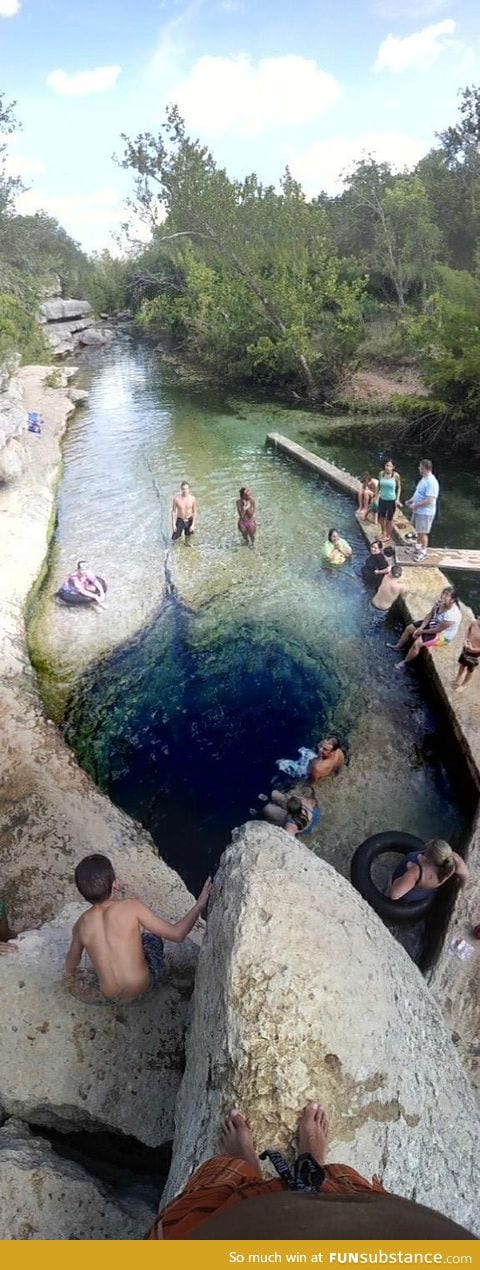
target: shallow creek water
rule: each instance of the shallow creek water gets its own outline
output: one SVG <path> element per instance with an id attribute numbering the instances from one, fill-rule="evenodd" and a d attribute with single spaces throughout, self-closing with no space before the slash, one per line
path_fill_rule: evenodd
<path id="1" fill-rule="evenodd" d="M 276 763 L 334 729 L 348 747 L 350 765 L 320 791 L 323 819 L 308 844 L 347 875 L 353 850 L 369 833 L 392 828 L 461 842 L 469 817 L 451 783 L 440 743 L 444 724 L 426 700 L 422 673 L 395 674 L 384 619 L 372 608 L 358 573 L 366 552 L 350 500 L 265 447 L 266 432 L 275 429 L 299 438 L 309 419 L 282 407 L 232 402 L 173 383 L 152 354 L 125 341 L 87 359 L 82 375 L 91 397 L 68 427 L 51 564 L 35 606 L 30 627 L 31 647 L 50 712 L 63 719 L 67 738 L 81 762 L 113 799 L 150 829 L 161 853 L 194 890 L 216 864 L 232 827 L 244 821 L 278 773 Z M 110 582 L 106 613 L 61 609 L 51 596 L 78 557 L 85 558 Z M 200 504 L 198 531 L 191 542 L 170 543 L 170 503 L 181 479 L 189 479 Z M 249 483 L 257 500 L 259 528 L 255 552 L 242 545 L 236 527 L 235 501 L 239 486 Z M 319 562 L 321 545 L 330 526 L 337 525 L 354 547 L 353 563 L 336 572 L 324 571 Z M 437 738 L 426 762 L 421 753 L 426 736 Z"/>

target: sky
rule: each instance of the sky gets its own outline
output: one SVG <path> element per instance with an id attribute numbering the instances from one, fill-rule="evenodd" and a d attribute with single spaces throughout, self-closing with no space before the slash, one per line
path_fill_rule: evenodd
<path id="1" fill-rule="evenodd" d="M 254 170 L 262 181 L 276 183 L 287 163 L 309 196 L 341 189 L 341 177 L 363 153 L 372 153 L 400 169 L 413 166 L 433 144 L 436 132 L 456 121 L 459 89 L 480 82 L 480 6 L 477 0 L 181 0 L 13 0 L 0 0 L 0 92 L 17 103 L 16 114 L 23 127 L 11 137 L 8 160 L 11 173 L 20 173 L 27 188 L 17 203 L 21 211 L 47 210 L 88 252 L 115 247 L 115 237 L 126 218 L 125 200 L 132 191 L 132 177 L 116 165 L 112 155 L 122 153 L 121 133 L 155 132 L 161 127 L 167 103 L 177 102 L 191 134 L 209 144 L 218 161 L 236 178 Z"/>

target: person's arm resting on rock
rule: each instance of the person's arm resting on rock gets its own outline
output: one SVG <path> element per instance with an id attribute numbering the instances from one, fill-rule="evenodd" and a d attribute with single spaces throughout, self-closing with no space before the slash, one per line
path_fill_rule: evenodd
<path id="1" fill-rule="evenodd" d="M 172 923 L 152 913 L 150 909 L 139 900 L 136 904 L 136 915 L 141 926 L 149 932 L 171 942 L 182 942 L 190 933 L 207 904 L 212 887 L 212 882 L 210 877 L 202 889 L 199 899 L 190 911 L 179 921 Z"/>

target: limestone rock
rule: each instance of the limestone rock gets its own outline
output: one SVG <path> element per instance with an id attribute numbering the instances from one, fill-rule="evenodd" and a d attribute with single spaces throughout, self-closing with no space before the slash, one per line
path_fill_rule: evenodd
<path id="1" fill-rule="evenodd" d="M 175 947 L 166 945 L 170 970 L 164 984 L 134 1003 L 87 1003 L 69 994 L 64 978 L 64 960 L 69 945 L 72 926 L 85 906 L 70 905 L 51 923 L 21 936 L 16 950 L 0 958 L 0 994 L 2 1002 L 2 1026 L 0 1030 L 0 1104 L 8 1114 L 30 1122 L 54 1127 L 63 1131 L 103 1129 L 132 1136 L 147 1145 L 156 1146 L 172 1139 L 174 1106 L 184 1064 L 184 1034 L 193 978 L 190 954 L 190 985 L 175 980 Z"/>
<path id="2" fill-rule="evenodd" d="M 47 1141 L 33 1136 L 25 1126 L 11 1119 L 0 1130 L 0 1239 L 8 1240 L 45 1239 L 59 1240 L 122 1239 L 142 1239 L 153 1218 L 151 1205 L 134 1190 L 117 1194 L 110 1186 L 106 1186 L 79 1165 L 57 1156 Z"/>
<path id="3" fill-rule="evenodd" d="M 88 301 L 71 299 L 52 298 L 43 302 L 40 309 L 41 315 L 45 322 L 56 322 L 68 319 L 85 316 L 91 314 L 91 306 Z"/>
<path id="4" fill-rule="evenodd" d="M 83 331 L 79 334 L 78 341 L 81 346 L 95 347 L 99 347 L 108 342 L 113 336 L 113 332 L 107 328 L 97 328 L 93 327 Z"/>
<path id="5" fill-rule="evenodd" d="M 74 405 L 78 405 L 84 403 L 88 398 L 89 394 L 87 390 L 80 389 L 76 388 L 71 388 L 69 391 L 69 396 Z"/>
<path id="6" fill-rule="evenodd" d="M 15 438 L 10 438 L 0 452 L 0 482 L 8 483 L 16 481 L 21 475 L 24 469 L 25 464 L 24 459 L 24 454 L 21 446 Z"/>
<path id="7" fill-rule="evenodd" d="M 187 1040 L 187 1065 L 177 1105 L 173 1163 L 164 1199 L 178 1193 L 193 1168 L 217 1151 L 220 1119 L 234 1105 L 247 1114 L 258 1150 L 273 1145 L 287 1151 L 300 1111 L 308 1100 L 321 1099 L 331 1115 L 330 1161 L 350 1163 L 368 1177 L 377 1172 L 388 1189 L 426 1203 L 479 1233 L 478 1115 L 469 1081 L 458 1060 L 439 1010 L 417 968 L 370 908 L 335 870 L 277 829 L 252 822 L 236 832 L 218 871 L 195 987 L 193 1017 Z"/>

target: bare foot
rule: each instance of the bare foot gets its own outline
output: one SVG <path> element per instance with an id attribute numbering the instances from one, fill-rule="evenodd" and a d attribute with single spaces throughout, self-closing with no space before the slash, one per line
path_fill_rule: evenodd
<path id="1" fill-rule="evenodd" d="M 304 1109 L 300 1119 L 297 1131 L 298 1154 L 309 1153 L 318 1164 L 322 1166 L 325 1162 L 329 1126 L 328 1117 L 323 1107 L 318 1102 L 308 1103 Z"/>
<path id="2" fill-rule="evenodd" d="M 394 669 L 398 671 L 404 669 L 406 664 L 403 660 L 400 662 L 395 664 Z"/>
<path id="3" fill-rule="evenodd" d="M 390 642 L 387 642 L 386 647 L 395 651 L 399 651 L 400 646 L 398 644 L 394 644 Z"/>
<path id="4" fill-rule="evenodd" d="M 220 1139 L 220 1146 L 222 1154 L 242 1159 L 254 1167 L 260 1176 L 262 1176 L 260 1163 L 254 1147 L 251 1131 L 243 1115 L 238 1111 L 234 1109 L 227 1115 L 222 1127 Z"/>

